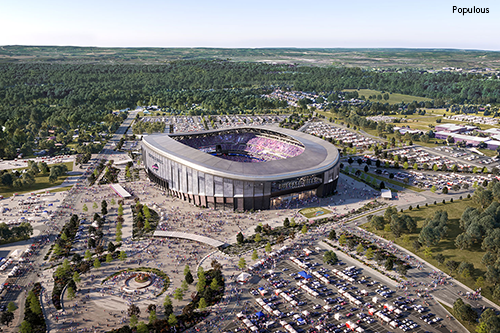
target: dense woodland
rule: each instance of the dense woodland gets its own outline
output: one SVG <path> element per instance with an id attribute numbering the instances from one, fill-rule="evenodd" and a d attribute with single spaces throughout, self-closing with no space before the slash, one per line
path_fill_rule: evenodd
<path id="1" fill-rule="evenodd" d="M 318 92 L 328 96 L 337 96 L 337 92 L 347 88 L 366 88 L 432 98 L 441 103 L 500 103 L 500 80 L 495 76 L 489 77 L 478 74 L 440 73 L 430 73 L 413 70 L 385 73 L 354 68 L 319 67 L 237 62 L 218 60 L 190 60 L 151 65 L 141 64 L 84 64 L 44 63 L 0 64 L 0 124 L 6 128 L 0 135 L 0 157 L 13 158 L 19 151 L 29 156 L 34 149 L 53 149 L 54 143 L 68 144 L 77 129 L 83 138 L 98 141 L 98 132 L 112 132 L 120 122 L 120 118 L 111 114 L 111 110 L 130 108 L 140 105 L 154 105 L 193 114 L 206 113 L 237 113 L 248 110 L 286 108 L 286 102 L 264 98 L 260 96 L 278 87 L 302 91 Z M 370 110 L 392 110 L 387 106 L 382 108 L 383 103 L 374 103 Z M 79 153 L 87 152 L 81 145 Z M 47 141 L 51 134 L 57 138 Z"/>

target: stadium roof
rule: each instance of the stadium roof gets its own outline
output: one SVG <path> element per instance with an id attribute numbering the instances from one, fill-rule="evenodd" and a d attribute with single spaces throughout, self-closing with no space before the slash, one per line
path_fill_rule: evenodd
<path id="1" fill-rule="evenodd" d="M 257 163 L 249 163 L 227 160 L 190 147 L 170 137 L 170 136 L 189 135 L 225 132 L 232 129 L 213 130 L 209 131 L 169 134 L 160 134 L 150 135 L 143 138 L 143 145 L 160 155 L 199 171 L 222 177 L 253 181 L 270 181 L 305 176 L 326 171 L 336 165 L 339 161 L 339 154 L 334 145 L 314 136 L 297 131 L 269 126 L 253 127 L 239 127 L 238 130 L 248 129 L 252 131 L 259 129 L 265 132 L 271 131 L 286 135 L 300 142 L 305 148 L 301 155 L 289 158 Z"/>

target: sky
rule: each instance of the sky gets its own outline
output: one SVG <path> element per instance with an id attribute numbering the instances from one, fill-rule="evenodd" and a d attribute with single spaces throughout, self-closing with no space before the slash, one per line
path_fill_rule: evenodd
<path id="1" fill-rule="evenodd" d="M 63 45 L 109 47 L 217 47 L 240 48 L 279 47 L 329 48 L 352 47 L 385 48 L 442 48 L 500 50 L 500 1 L 496 0 L 423 0 L 419 1 L 403 0 L 300 1 L 294 0 L 255 0 L 251 1 L 225 0 L 206 1 L 194 0 L 143 0 L 139 1 L 95 0 L 74 1 L 70 0 L 0 0 L 0 45 Z M 489 8 L 489 14 L 465 14 L 453 13 L 453 6 Z"/>

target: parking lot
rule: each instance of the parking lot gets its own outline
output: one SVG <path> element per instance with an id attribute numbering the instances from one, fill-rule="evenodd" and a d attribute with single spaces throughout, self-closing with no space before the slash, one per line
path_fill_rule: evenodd
<path id="1" fill-rule="evenodd" d="M 317 248 L 307 255 L 303 249 L 298 249 L 286 255 L 284 259 L 274 265 L 271 270 L 264 272 L 259 279 L 254 276 L 248 285 L 247 309 L 236 316 L 240 319 L 228 327 L 232 331 L 244 330 L 274 332 L 422 332 L 450 332 L 444 327 L 442 318 L 446 315 L 443 309 L 429 309 L 417 295 L 405 295 L 393 286 L 384 285 L 368 272 L 362 269 L 360 264 L 356 265 L 345 259 L 334 265 L 323 263 L 322 257 L 325 249 Z"/>
<path id="2" fill-rule="evenodd" d="M 498 158 L 485 156 L 474 152 L 475 151 L 469 149 L 450 146 L 440 146 L 433 149 L 437 151 L 441 154 L 445 156 L 449 156 L 460 159 L 466 161 L 478 163 L 487 166 L 492 165 L 490 166 L 498 165 Z"/>

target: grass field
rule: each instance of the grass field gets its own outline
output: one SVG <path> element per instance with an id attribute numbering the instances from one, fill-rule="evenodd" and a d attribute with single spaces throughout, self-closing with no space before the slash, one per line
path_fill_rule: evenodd
<path id="1" fill-rule="evenodd" d="M 321 207 L 312 207 L 310 208 L 305 208 L 299 211 L 303 216 L 307 218 L 311 218 L 315 217 L 332 213 L 333 212 L 329 210 Z"/>
<path id="2" fill-rule="evenodd" d="M 41 190 L 52 187 L 57 186 L 63 183 L 68 176 L 66 175 L 59 177 L 57 181 L 53 183 L 49 183 L 49 174 L 45 175 L 37 175 L 35 178 L 36 182 L 31 186 L 20 189 L 13 188 L 1 185 L 0 188 L 0 195 L 2 195 L 6 198 L 11 196 L 15 193 L 22 194 L 36 191 Z M 73 164 L 74 163 L 70 162 L 65 163 L 68 167 L 68 171 L 73 171 Z"/>
<path id="3" fill-rule="evenodd" d="M 402 102 L 409 103 L 415 101 L 419 102 L 426 101 L 430 101 L 433 99 L 422 97 L 393 93 L 389 93 L 389 100 L 383 100 L 385 99 L 380 100 L 381 103 L 398 104 Z M 383 95 L 384 93 L 380 91 L 368 89 L 346 89 L 342 91 L 348 92 L 357 91 L 360 96 L 365 96 L 366 99 L 374 102 L 379 100 L 376 99 L 369 99 L 369 96 L 374 95 Z"/>
<path id="4" fill-rule="evenodd" d="M 396 238 L 389 232 L 377 230 L 371 227 L 370 222 L 361 226 L 365 229 L 394 242 L 421 257 L 433 265 L 448 273 L 449 271 L 445 265 L 441 265 L 433 258 L 440 252 L 447 260 L 454 260 L 459 262 L 466 261 L 474 264 L 475 269 L 470 278 L 464 278 L 454 273 L 453 275 L 456 279 L 465 284 L 472 289 L 476 289 L 475 280 L 480 276 L 484 276 L 487 269 L 481 262 L 482 257 L 485 253 L 481 248 L 481 244 L 477 243 L 467 250 L 458 250 L 453 243 L 455 239 L 462 231 L 459 226 L 459 221 L 464 210 L 469 206 L 476 207 L 471 199 L 462 199 L 452 203 L 448 202 L 443 204 L 438 200 L 437 205 L 429 205 L 429 207 L 420 207 L 419 209 L 407 210 L 403 213 L 412 217 L 417 223 L 417 228 L 415 233 L 409 234 L 408 242 L 405 242 L 404 237 Z M 423 248 L 416 253 L 412 246 L 413 241 L 418 239 L 419 234 L 427 217 L 432 217 L 437 210 L 443 210 L 447 211 L 449 220 L 447 225 L 448 231 L 447 237 L 443 239 L 435 246 L 431 246 L 432 258 L 424 257 Z M 499 302 L 493 298 L 488 288 L 483 288 L 483 296 L 488 298 L 498 304 Z"/>

